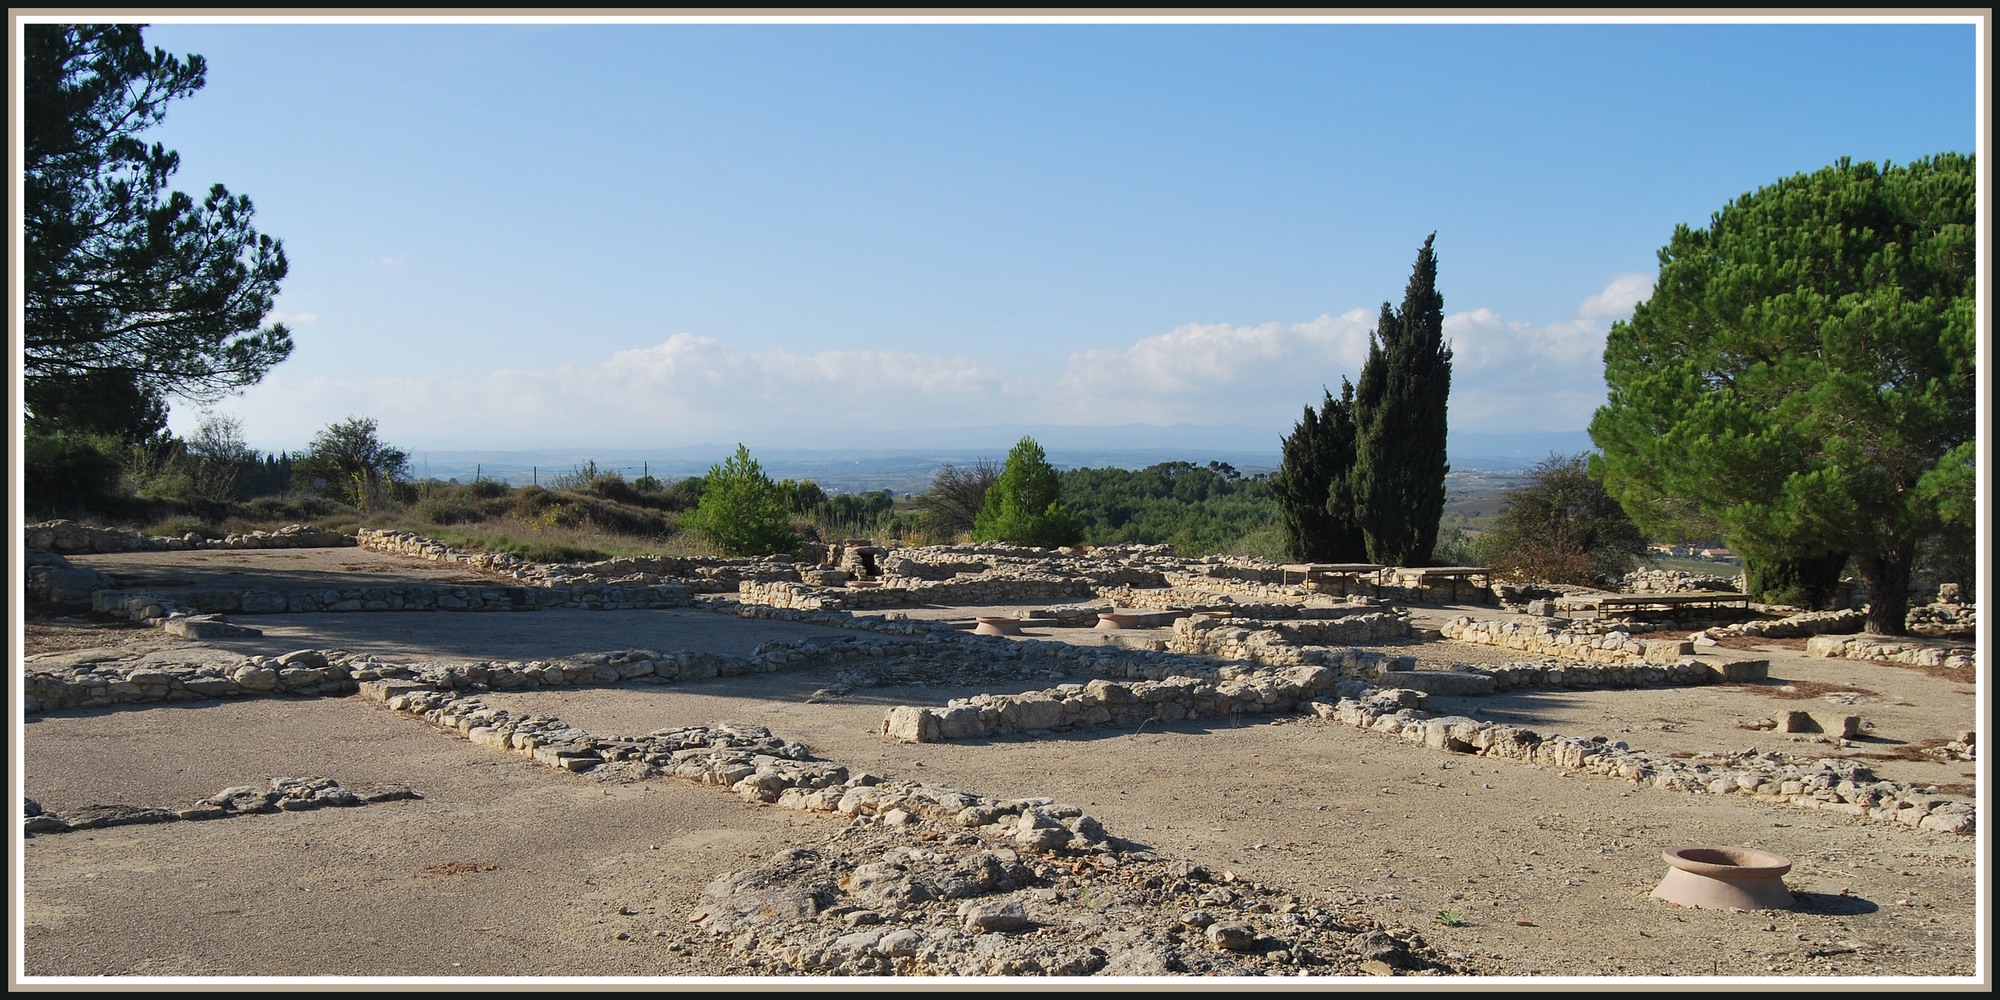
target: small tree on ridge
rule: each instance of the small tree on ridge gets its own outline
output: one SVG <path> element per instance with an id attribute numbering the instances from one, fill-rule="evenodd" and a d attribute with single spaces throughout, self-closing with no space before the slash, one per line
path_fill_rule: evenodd
<path id="1" fill-rule="evenodd" d="M 707 537 L 730 555 L 766 555 L 794 550 L 800 541 L 790 526 L 790 510 L 785 491 L 764 472 L 759 463 L 750 457 L 746 447 L 740 443 L 733 456 L 710 469 L 703 482 L 697 508 L 683 520 L 682 527 Z"/>
<path id="2" fill-rule="evenodd" d="M 975 541 L 1002 541 L 1015 544 L 1046 547 L 1073 545 L 1082 539 L 1082 526 L 1061 504 L 1059 476 L 1047 460 L 1044 450 L 1030 437 L 1023 437 L 1012 450 L 1000 477 L 986 494 L 984 504 L 974 524 L 973 534 Z"/>

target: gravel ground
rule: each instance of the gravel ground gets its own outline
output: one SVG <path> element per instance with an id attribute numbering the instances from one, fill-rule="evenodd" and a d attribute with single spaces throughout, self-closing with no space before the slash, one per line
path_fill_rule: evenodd
<path id="1" fill-rule="evenodd" d="M 551 714 L 601 735 L 722 721 L 760 724 L 852 769 L 999 796 L 1047 796 L 1076 806 L 1161 856 L 1274 887 L 1389 927 L 1414 928 L 1451 970 L 1502 976 L 1911 976 L 1930 986 L 1986 974 L 1977 957 L 1991 930 L 1976 900 L 1985 838 L 1947 836 L 1744 799 L 1682 794 L 1503 761 L 1451 755 L 1304 717 L 1090 732 L 1049 739 L 902 746 L 877 736 L 885 709 L 985 691 L 910 684 L 827 693 L 836 676 L 809 671 L 687 684 L 491 694 L 489 703 Z M 170 806 L 276 776 L 325 775 L 350 786 L 404 784 L 423 798 L 342 809 L 112 828 L 30 838 L 20 843 L 19 976 L 549 976 L 744 977 L 784 972 L 695 931 L 688 921 L 712 880 L 840 839 L 845 820 L 747 803 L 715 787 L 555 771 L 461 740 L 357 698 L 272 699 L 53 714 L 27 722 L 15 741 L 26 795 L 57 811 L 100 803 Z M 1887 777 L 1972 789 L 1977 766 L 1920 756 L 1913 749 L 1974 727 L 1980 699 L 1973 676 L 1813 659 L 1774 645 L 1769 685 L 1498 697 L 1438 706 L 1568 735 L 1603 734 L 1663 753 L 1762 748 L 1863 759 Z M 257 619 L 271 648 L 407 646 L 410 659 L 517 657 L 627 647 L 744 649 L 816 628 L 688 612 L 273 616 Z M 1797 909 L 1748 913 L 1681 910 L 1647 896 L 1666 869 L 1659 851 L 1683 843 L 1745 844 L 1790 857 Z M 120 657 L 170 649 L 152 632 L 76 620 L 30 623 L 31 653 Z M 1796 706 L 1862 716 L 1876 727 L 1851 747 L 1738 727 Z M 1427 662 L 1470 661 L 1494 651 L 1444 642 L 1403 646 Z M 1180 919 L 1166 910 L 1128 914 L 1135 926 Z"/>

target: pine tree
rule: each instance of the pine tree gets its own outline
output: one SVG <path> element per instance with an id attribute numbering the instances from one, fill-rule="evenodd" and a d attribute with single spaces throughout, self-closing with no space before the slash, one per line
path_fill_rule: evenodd
<path id="1" fill-rule="evenodd" d="M 163 120 L 169 105 L 198 91 L 205 81 L 205 60 L 146 50 L 139 24 L 30 24 L 23 29 L 23 375 L 29 406 L 43 422 L 79 430 L 75 410 L 88 411 L 87 421 L 123 423 L 113 429 L 131 441 L 152 435 L 169 395 L 207 403 L 256 382 L 293 350 L 288 330 L 282 324 L 263 325 L 288 266 L 280 243 L 252 228 L 252 203 L 217 184 L 201 199 L 167 188 L 180 163 L 177 154 L 138 136 Z"/>
<path id="2" fill-rule="evenodd" d="M 1042 448 L 1030 437 L 1023 437 L 1012 450 L 1000 476 L 986 494 L 983 507 L 972 528 L 975 541 L 1002 541 L 1014 544 L 1047 547 L 1073 545 L 1082 539 L 1082 525 L 1062 507 L 1059 475 L 1049 463 Z"/>
<path id="3" fill-rule="evenodd" d="M 1391 565 L 1420 566 L 1431 561 L 1445 500 L 1446 450 L 1446 416 L 1453 353 L 1442 337 L 1443 301 L 1437 290 L 1433 232 L 1419 252 L 1400 311 L 1384 304 L 1354 398 L 1355 458 L 1349 479 L 1356 519 L 1364 533 L 1369 561 Z"/>
<path id="4" fill-rule="evenodd" d="M 1279 472 L 1270 482 L 1281 509 L 1290 557 L 1309 562 L 1357 562 L 1366 559 L 1365 542 L 1354 518 L 1349 475 L 1355 459 L 1354 386 L 1343 377 L 1343 396 L 1336 400 L 1328 391 L 1317 415 L 1309 405 L 1292 434 L 1283 440 L 1283 461 Z"/>
<path id="5" fill-rule="evenodd" d="M 1746 555 L 1753 592 L 1794 591 L 1805 601 L 1834 579 L 1846 553 L 1870 591 L 1869 631 L 1902 634 L 1916 552 L 1927 539 L 1944 538 L 1970 552 L 1976 542 L 1979 347 L 1984 331 L 1977 300 L 1979 213 L 1975 157 L 1948 153 L 1898 166 L 1846 160 L 1742 194 L 1712 215 L 1706 228 L 1679 226 L 1661 254 L 1653 295 L 1608 333 L 1604 356 L 1608 398 L 1589 428 L 1603 455 L 1592 470 L 1643 529 L 1659 531 L 1687 505 L 1719 524 L 1733 549 Z"/>

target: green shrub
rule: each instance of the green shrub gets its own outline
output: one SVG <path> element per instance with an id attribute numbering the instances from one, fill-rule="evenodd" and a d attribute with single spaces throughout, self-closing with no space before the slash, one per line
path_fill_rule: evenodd
<path id="1" fill-rule="evenodd" d="M 783 492 L 740 443 L 734 455 L 725 462 L 710 468 L 696 510 L 683 520 L 683 526 L 708 538 L 730 555 L 762 555 L 794 550 L 799 541 L 790 524 L 790 512 Z"/>
<path id="2" fill-rule="evenodd" d="M 1065 511 L 1061 503 L 1059 477 L 1047 461 L 1044 450 L 1030 437 L 1023 437 L 1011 451 L 1002 474 L 985 496 L 984 505 L 974 524 L 973 536 L 976 541 L 997 541 L 1044 547 L 1075 545 L 1082 537 L 1082 525 Z"/>
<path id="3" fill-rule="evenodd" d="M 1628 571 L 1645 547 L 1645 539 L 1621 507 L 1589 473 L 1585 456 L 1551 456 L 1533 468 L 1528 484 L 1503 494 L 1503 507 L 1493 527 L 1481 538 L 1479 548 L 1487 565 L 1513 578 L 1531 582 L 1593 585 L 1614 579 Z"/>
<path id="4" fill-rule="evenodd" d="M 475 499 L 486 500 L 507 497 L 512 491 L 512 487 L 503 481 L 491 479 L 478 478 L 463 487 L 464 493 Z"/>
<path id="5" fill-rule="evenodd" d="M 30 430 L 24 441 L 25 501 L 31 506 L 54 504 L 95 504 L 116 498 L 123 471 L 122 446 L 115 438 L 67 431 L 40 433 Z"/>

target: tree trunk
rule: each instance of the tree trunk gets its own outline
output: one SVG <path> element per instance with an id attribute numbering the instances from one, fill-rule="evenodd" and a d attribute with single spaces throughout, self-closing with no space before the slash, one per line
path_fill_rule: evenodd
<path id="1" fill-rule="evenodd" d="M 1868 631 L 1884 635 L 1907 635 L 1908 591 L 1914 557 L 1914 545 L 1908 541 L 1894 542 L 1885 552 L 1855 556 L 1855 564 L 1869 592 Z"/>

